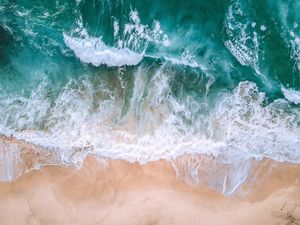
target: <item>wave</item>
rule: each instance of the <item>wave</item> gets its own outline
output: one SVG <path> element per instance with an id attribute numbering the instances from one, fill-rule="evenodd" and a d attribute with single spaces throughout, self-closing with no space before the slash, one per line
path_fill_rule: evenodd
<path id="1" fill-rule="evenodd" d="M 110 66 L 114 66 L 118 67 L 126 65 L 136 65 L 143 59 L 143 55 L 134 52 L 127 48 L 119 49 L 120 48 L 109 47 L 99 38 L 94 38 L 90 37 L 82 39 L 82 38 L 71 37 L 65 34 L 64 35 L 64 40 L 68 47 L 73 50 L 75 54 L 82 62 L 86 63 L 90 63 L 96 66 L 105 65 Z"/>
<path id="2" fill-rule="evenodd" d="M 268 177 L 274 170 L 278 166 L 287 164 L 263 158 L 259 160 L 252 158 L 241 158 L 235 162 L 229 163 L 221 157 L 210 156 L 203 154 L 192 155 L 186 154 L 169 161 L 175 171 L 178 178 L 191 185 L 206 185 L 227 196 L 234 194 L 241 196 L 245 196 L 251 193 L 251 188 L 260 186 L 257 183 L 258 180 L 262 181 Z M 62 166 L 75 166 L 72 164 L 66 164 L 55 151 L 36 145 L 10 137 L 0 135 L 0 157 L 1 161 L 0 168 L 0 181 L 14 181 L 24 174 L 34 170 L 38 170 L 45 166 L 53 165 Z M 97 157 L 98 161 L 107 165 L 107 158 Z M 74 164 L 78 169 L 84 166 L 83 161 L 79 164 Z M 89 154 L 82 155 L 81 156 L 84 161 Z M 84 151 L 84 149 L 78 149 L 77 155 Z M 286 180 L 291 182 L 291 176 Z M 299 167 L 294 167 L 295 171 Z"/>
<path id="3" fill-rule="evenodd" d="M 65 87 L 53 104 L 38 104 L 30 111 L 25 109 L 42 98 L 47 99 L 47 92 L 37 95 L 33 93 L 27 103 L 17 99 L 13 101 L 7 101 L 0 111 L 2 124 L 15 138 L 48 148 L 53 149 L 63 162 L 71 164 L 80 164 L 88 153 L 111 158 L 143 163 L 163 159 L 171 160 L 186 154 L 204 154 L 221 158 L 230 164 L 239 162 L 245 159 L 254 158 L 259 159 L 264 157 L 280 161 L 300 163 L 300 144 L 299 113 L 284 100 L 280 99 L 268 104 L 264 93 L 259 91 L 256 85 L 251 82 L 241 82 L 235 90 L 231 93 L 226 92 L 220 95 L 215 106 L 211 106 L 206 102 L 199 102 L 189 96 L 181 100 L 172 95 L 171 88 L 172 81 L 166 65 L 161 67 L 151 75 L 147 73 L 147 69 L 141 65 L 134 75 L 133 88 L 128 101 L 103 83 L 95 87 L 86 77 L 78 83 L 73 80 Z M 13 114 L 12 110 L 23 113 Z M 10 115 L 9 121 L 4 115 Z M 150 75 L 151 80 L 147 81 Z"/>
<path id="4" fill-rule="evenodd" d="M 1 161 L 0 166 L 0 181 L 13 181 L 22 175 L 35 169 L 39 169 L 43 166 L 52 165 L 64 165 L 63 161 L 59 161 L 60 158 L 55 151 L 39 146 L 24 141 L 18 140 L 12 136 L 6 136 L 0 134 L 0 157 Z"/>
<path id="5" fill-rule="evenodd" d="M 113 24 L 114 47 L 107 46 L 101 39 L 103 38 L 89 37 L 88 32 L 83 27 L 81 18 L 77 21 L 78 27 L 71 32 L 82 37 L 72 37 L 64 33 L 63 35 L 64 41 L 69 48 L 73 50 L 76 56 L 84 63 L 90 63 L 96 66 L 104 65 L 120 67 L 126 65 L 130 66 L 139 64 L 144 56 L 149 44 L 153 43 L 156 45 L 161 45 L 167 47 L 171 45 L 171 43 L 167 35 L 162 31 L 159 21 L 153 21 L 153 27 L 150 27 L 141 23 L 138 12 L 135 10 L 131 10 L 129 14 L 129 20 L 121 27 L 116 17 Z M 189 55 L 186 54 L 181 60 L 176 60 L 179 62 L 184 61 L 190 65 L 195 66 L 195 62 L 189 63 L 187 59 Z"/>
<path id="6" fill-rule="evenodd" d="M 104 44 L 101 38 L 88 37 L 84 38 L 79 38 L 73 37 L 63 34 L 66 45 L 72 50 L 73 50 L 77 58 L 79 58 L 82 62 L 86 63 L 90 63 L 95 66 L 106 65 L 110 67 L 114 67 L 129 66 L 137 65 L 146 57 L 153 59 L 162 59 L 171 62 L 172 64 L 183 65 L 188 66 L 194 68 L 200 67 L 198 63 L 194 60 L 192 55 L 185 53 L 178 59 L 177 58 L 163 57 L 142 53 L 137 53 L 133 51 L 128 48 L 120 48 L 110 47 Z"/>
<path id="7" fill-rule="evenodd" d="M 300 91 L 295 90 L 293 89 L 289 89 L 282 87 L 281 89 L 286 99 L 291 102 L 295 104 L 300 104 Z"/>

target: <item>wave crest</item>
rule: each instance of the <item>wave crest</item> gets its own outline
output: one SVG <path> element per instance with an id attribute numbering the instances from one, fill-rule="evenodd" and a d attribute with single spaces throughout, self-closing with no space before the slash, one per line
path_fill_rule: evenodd
<path id="1" fill-rule="evenodd" d="M 64 33 L 64 40 L 67 46 L 74 51 L 75 55 L 84 63 L 90 63 L 96 66 L 105 65 L 110 66 L 114 66 L 118 67 L 126 65 L 136 65 L 143 59 L 142 55 L 134 52 L 127 48 L 121 49 L 107 46 L 100 38 L 96 38 L 88 37 L 83 39 L 69 36 Z"/>

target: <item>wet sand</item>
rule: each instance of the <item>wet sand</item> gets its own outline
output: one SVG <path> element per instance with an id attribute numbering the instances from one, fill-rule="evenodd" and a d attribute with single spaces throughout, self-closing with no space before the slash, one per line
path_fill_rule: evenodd
<path id="1" fill-rule="evenodd" d="M 104 160 L 89 156 L 81 169 L 59 166 L 47 166 L 39 170 L 34 170 L 19 177 L 16 181 L 0 183 L 0 225 L 104 225 L 108 224 L 119 225 L 131 224 L 142 225 L 161 224 L 214 225 L 221 224 L 236 225 L 240 224 L 271 225 L 300 224 L 300 166 L 284 163 L 276 166 L 268 177 L 257 181 L 258 183 L 246 196 L 236 195 L 232 197 L 227 197 L 206 186 L 196 186 L 188 185 L 178 178 L 171 164 L 164 160 L 143 165 L 135 163 L 134 164 L 119 160 Z M 267 167 L 275 163 L 267 162 Z"/>

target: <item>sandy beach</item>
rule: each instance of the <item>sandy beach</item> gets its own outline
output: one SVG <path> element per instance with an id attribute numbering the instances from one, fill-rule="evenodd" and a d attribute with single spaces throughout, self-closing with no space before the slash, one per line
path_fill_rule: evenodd
<path id="1" fill-rule="evenodd" d="M 40 170 L 35 170 L 23 175 L 14 182 L 1 182 L 0 187 L 0 225 L 77 225 L 132 224 L 142 225 L 161 224 L 188 224 L 207 225 L 228 224 L 233 225 L 238 224 L 273 225 L 300 224 L 300 167 L 292 164 L 278 164 L 270 176 L 262 181 L 246 197 L 237 196 L 227 197 L 206 186 L 196 186 L 188 185 L 180 180 L 169 162 L 165 161 L 160 161 L 142 165 L 135 163 L 134 164 L 119 160 L 106 160 L 88 156 L 81 169 L 59 166 L 50 166 L 44 167 Z"/>

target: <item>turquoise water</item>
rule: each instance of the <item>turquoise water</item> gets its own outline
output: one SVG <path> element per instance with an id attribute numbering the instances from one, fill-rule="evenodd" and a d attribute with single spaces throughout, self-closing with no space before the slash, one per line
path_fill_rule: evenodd
<path id="1" fill-rule="evenodd" d="M 233 165 L 240 177 L 231 184 L 230 192 L 248 175 L 244 166 L 251 159 L 269 158 L 274 160 L 300 163 L 300 13 L 300 1 L 253 0 L 141 1 L 113 0 L 60 0 L 54 1 L 38 0 L 0 0 L 0 133 L 51 149 L 67 164 L 79 163 L 88 154 L 140 162 L 146 162 L 161 159 L 173 160 L 182 155 L 207 155 L 221 158 L 223 163 Z"/>

